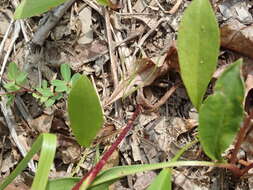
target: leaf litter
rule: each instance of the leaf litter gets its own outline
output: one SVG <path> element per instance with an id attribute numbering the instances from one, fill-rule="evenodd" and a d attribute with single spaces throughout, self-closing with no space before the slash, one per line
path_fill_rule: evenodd
<path id="1" fill-rule="evenodd" d="M 184 87 L 180 85 L 164 100 L 164 95 L 180 81 L 176 46 L 172 43 L 177 37 L 178 24 L 184 10 L 188 5 L 190 1 L 160 1 L 152 0 L 148 2 L 140 0 L 132 1 L 116 10 L 110 12 L 111 20 L 111 29 L 113 37 L 112 49 L 116 58 L 117 66 L 118 86 L 113 86 L 112 76 L 109 57 L 108 41 L 102 9 L 96 2 L 84 0 L 80 2 L 75 2 L 47 37 L 42 47 L 34 46 L 30 50 L 24 37 L 26 33 L 30 40 L 39 26 L 43 26 L 42 17 L 32 18 L 25 21 L 25 30 L 9 59 L 16 62 L 20 68 L 27 68 L 30 72 L 29 85 L 39 84 L 41 79 L 51 80 L 56 78 L 61 64 L 67 63 L 71 66 L 72 72 L 93 75 L 103 105 L 105 118 L 116 127 L 99 141 L 99 148 L 105 150 L 114 140 L 118 130 L 127 122 L 127 118 L 133 112 L 135 103 L 141 103 L 148 110 L 139 118 L 139 122 L 126 138 L 114 158 L 114 166 L 119 164 L 123 165 L 160 162 L 171 159 L 173 155 L 196 135 L 195 127 L 199 124 L 196 115 L 192 114 L 192 106 L 186 94 Z M 69 119 L 66 113 L 66 100 L 58 101 L 50 110 L 46 110 L 28 94 L 19 94 L 32 118 L 31 122 L 26 120 L 17 107 L 13 107 L 18 136 L 28 149 L 39 133 L 47 131 L 57 133 L 59 140 L 58 149 L 52 176 L 60 176 L 73 173 L 79 177 L 90 169 L 95 159 L 95 147 L 83 149 L 75 141 L 69 128 Z M 251 81 L 252 69 L 252 52 L 253 45 L 251 37 L 252 13 L 252 4 L 245 1 L 228 1 L 214 3 L 217 18 L 220 22 L 222 51 L 220 53 L 219 66 L 216 72 L 222 72 L 222 67 L 230 64 L 239 57 L 244 57 L 247 63 L 244 71 L 247 87 L 245 106 L 246 112 L 252 105 L 252 86 Z M 205 168 L 201 169 L 191 168 L 176 169 L 174 179 L 175 189 L 189 189 L 189 187 L 196 189 L 210 189 L 214 187 L 218 187 L 229 178 L 228 174 L 215 169 L 211 173 Z M 1 169 L 1 176 L 6 176 L 22 157 L 11 139 L 7 129 L 1 137 L 0 148 L 3 152 L 0 161 L 6 164 Z M 157 172 L 149 172 L 135 175 L 119 181 L 115 184 L 114 189 L 145 189 L 149 181 L 154 178 Z M 10 24 L 9 15 L 13 14 L 14 5 L 6 0 L 1 3 L 1 23 L 6 26 Z M 195 145 L 180 159 L 187 159 L 202 160 L 206 158 L 201 151 L 199 145 Z M 239 190 L 245 183 L 248 189 L 252 188 L 252 180 L 249 176 L 248 180 L 229 184 L 228 188 L 236 186 Z M 242 151 L 249 160 L 252 151 L 244 147 L 250 147 L 245 144 Z M 5 55 L 12 36 L 8 35 L 3 53 Z M 0 27 L 0 39 L 3 40 L 7 27 Z M 222 180 L 215 182 L 219 177 L 226 175 Z M 246 142 L 251 142 L 251 132 Z M 4 122 L 1 131 L 7 128 Z M 115 103 L 120 102 L 121 104 L 115 108 Z M 215 80 L 220 74 L 213 76 Z M 1 63 L 4 57 L 0 55 Z M 165 18 L 158 24 L 161 18 Z M 19 189 L 23 187 L 21 182 Z M 83 27 L 88 23 L 88 27 Z M 2 141 L 5 136 L 6 140 Z"/>

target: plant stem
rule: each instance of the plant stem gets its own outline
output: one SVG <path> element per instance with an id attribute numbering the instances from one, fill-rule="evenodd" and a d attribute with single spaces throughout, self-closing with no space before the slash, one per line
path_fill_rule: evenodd
<path id="1" fill-rule="evenodd" d="M 230 162 L 231 164 L 235 164 L 237 160 L 237 155 L 239 151 L 240 147 L 246 136 L 247 132 L 248 132 L 251 125 L 251 120 L 253 117 L 253 110 L 251 110 L 249 116 L 246 117 L 244 121 L 243 126 L 241 127 L 239 132 L 237 136 L 237 141 L 236 141 L 234 149 L 231 156 Z"/>
<path id="2" fill-rule="evenodd" d="M 128 122 L 127 126 L 123 129 L 116 140 L 108 150 L 102 157 L 100 161 L 81 179 L 72 189 L 73 190 L 79 190 L 80 186 L 82 190 L 84 190 L 88 188 L 88 187 L 96 177 L 98 173 L 99 173 L 106 163 L 109 158 L 119 145 L 125 137 L 130 129 L 132 128 L 134 122 L 140 113 L 141 112 L 141 108 L 138 104 L 136 110 L 132 116 L 132 117 Z"/>

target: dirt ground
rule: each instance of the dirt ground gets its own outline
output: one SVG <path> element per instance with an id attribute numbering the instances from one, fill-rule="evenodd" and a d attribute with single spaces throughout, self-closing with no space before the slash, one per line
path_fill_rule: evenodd
<path id="1" fill-rule="evenodd" d="M 107 168 L 119 165 L 154 163 L 168 161 L 186 144 L 194 139 L 197 134 L 198 114 L 190 102 L 180 77 L 176 48 L 177 31 L 183 12 L 190 2 L 186 0 L 123 0 L 115 2 L 114 10 L 102 7 L 94 0 L 73 0 L 45 14 L 28 19 L 15 21 L 12 20 L 18 1 L 2 0 L 0 4 L 0 49 L 1 75 L 6 76 L 5 63 L 14 62 L 22 69 L 29 74 L 28 86 L 36 86 L 40 84 L 42 79 L 50 81 L 59 77 L 59 68 L 62 63 L 69 63 L 73 73 L 78 72 L 89 76 L 99 94 L 104 111 L 105 123 L 94 142 L 94 146 L 85 149 L 79 146 L 73 136 L 69 127 L 69 121 L 66 109 L 66 97 L 60 100 L 50 108 L 46 108 L 28 93 L 17 93 L 14 105 L 9 108 L 1 106 L 0 123 L 0 174 L 1 178 L 8 176 L 40 133 L 47 132 L 56 134 L 58 138 L 58 144 L 56 156 L 50 177 L 54 178 L 66 176 L 82 176 L 92 167 L 97 144 L 101 153 L 109 147 L 122 127 L 124 127 L 134 111 L 137 104 L 141 104 L 145 109 L 124 141 L 110 159 Z M 219 66 L 213 77 L 213 83 L 226 66 L 243 56 L 245 64 L 245 80 L 252 74 L 253 44 L 253 2 L 249 0 L 211 0 L 214 9 L 221 29 L 221 47 L 219 59 Z M 173 189 L 213 189 L 235 189 L 240 190 L 253 189 L 253 179 L 249 174 L 242 179 L 234 179 L 229 171 L 202 167 L 175 168 L 173 175 Z M 129 189 L 140 190 L 146 189 L 159 171 L 150 171 L 126 177 L 115 183 L 111 188 L 117 190 Z M 28 189 L 34 175 L 34 168 L 30 165 L 15 181 L 8 189 Z M 183 160 L 209 160 L 197 143 L 180 158 Z M 252 156 L 247 149 L 242 149 L 239 154 L 242 159 L 250 161 Z M 252 93 L 249 93 L 247 106 L 252 106 Z M 140 72 L 144 62 L 148 62 L 148 67 Z M 149 78 L 150 73 L 155 65 L 158 69 Z M 33 158 L 33 164 L 38 162 L 38 155 Z M 247 85 L 247 93 L 251 90 L 252 84 Z M 212 82 L 207 93 L 212 94 Z M 54 27 L 47 27 L 52 23 Z"/>

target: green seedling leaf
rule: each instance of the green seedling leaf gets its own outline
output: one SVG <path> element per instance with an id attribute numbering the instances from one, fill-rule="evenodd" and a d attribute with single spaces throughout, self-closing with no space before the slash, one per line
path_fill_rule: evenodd
<path id="1" fill-rule="evenodd" d="M 68 64 L 62 64 L 60 68 L 62 77 L 63 77 L 64 81 L 69 82 L 71 78 L 71 72 L 70 68 Z"/>
<path id="2" fill-rule="evenodd" d="M 55 94 L 49 89 L 51 88 L 45 88 L 47 89 L 41 88 L 36 88 L 36 90 L 44 96 L 47 97 L 53 96 Z"/>
<path id="3" fill-rule="evenodd" d="M 68 102 L 68 111 L 70 119 L 71 127 L 76 138 L 79 144 L 86 147 L 90 146 L 91 141 L 92 141 L 101 127 L 103 123 L 103 117 L 102 110 L 99 99 L 94 88 L 92 84 L 86 76 L 81 76 L 77 82 L 73 86 L 69 95 Z"/>
<path id="4" fill-rule="evenodd" d="M 30 17 L 38 15 L 43 13 L 65 2 L 67 0 L 22 0 L 20 4 L 15 11 L 14 16 L 15 19 L 21 19 Z"/>
<path id="5" fill-rule="evenodd" d="M 179 161 L 175 162 L 167 162 L 151 164 L 132 165 L 130 166 L 120 166 L 108 169 L 101 172 L 96 178 L 93 182 L 90 187 L 94 187 L 98 185 L 119 179 L 126 176 L 135 174 L 135 173 L 148 171 L 153 170 L 161 169 L 170 167 L 170 168 L 174 167 L 191 166 L 209 166 L 211 167 L 216 165 L 217 164 L 213 162 L 199 161 Z"/>
<path id="6" fill-rule="evenodd" d="M 187 90 L 189 96 L 194 106 L 199 109 L 204 95 L 213 73 L 215 71 L 217 63 L 220 42 L 219 37 L 219 30 L 215 15 L 210 4 L 209 0 L 193 0 L 192 2 L 186 10 L 184 14 L 180 25 L 177 44 L 178 44 L 178 49 L 180 69 L 182 79 Z"/>
<path id="7" fill-rule="evenodd" d="M 15 95 L 11 94 L 8 94 L 7 97 L 7 104 L 8 106 L 12 104 L 15 98 Z"/>
<path id="8" fill-rule="evenodd" d="M 222 160 L 221 154 L 225 151 L 234 140 L 235 136 L 238 131 L 243 118 L 243 110 L 242 106 L 244 94 L 244 87 L 243 82 L 240 75 L 241 60 L 231 65 L 222 75 L 218 80 L 214 89 L 216 90 L 214 94 L 208 97 L 204 102 L 200 109 L 199 116 L 199 136 L 201 144 L 206 154 L 213 160 Z"/>
<path id="9" fill-rule="evenodd" d="M 4 84 L 4 86 L 7 90 L 7 91 L 11 92 L 16 91 L 20 89 L 20 87 L 16 85 L 14 81 L 12 82 L 11 82 Z"/>
<path id="10" fill-rule="evenodd" d="M 67 82 L 66 84 L 66 81 L 58 80 L 54 80 L 50 83 L 54 86 L 66 86 Z"/>
<path id="11" fill-rule="evenodd" d="M 109 6 L 110 2 L 109 4 L 109 0 L 97 0 L 98 3 L 103 6 Z"/>
<path id="12" fill-rule="evenodd" d="M 162 170 L 152 183 L 148 188 L 147 190 L 171 190 L 171 170 L 170 168 L 166 168 Z"/>
<path id="13" fill-rule="evenodd" d="M 46 190 L 68 190 L 72 189 L 72 187 L 81 179 L 79 178 L 58 178 L 60 179 L 55 179 L 49 180 L 47 185 Z"/>
<path id="14" fill-rule="evenodd" d="M 172 173 L 173 169 L 171 168 L 164 168 L 160 173 L 155 179 L 147 190 L 160 190 L 158 189 L 164 190 L 162 189 L 171 190 L 172 188 Z M 196 140 L 192 141 L 193 142 L 188 143 L 176 153 L 176 154 L 171 160 L 171 162 L 175 162 L 190 148 L 198 142 L 197 138 Z"/>
<path id="15" fill-rule="evenodd" d="M 18 85 L 22 85 L 25 84 L 26 80 L 27 80 L 27 76 L 28 74 L 24 72 L 20 72 L 16 78 L 15 80 Z"/>
<path id="16" fill-rule="evenodd" d="M 232 101 L 239 102 L 237 103 L 242 104 L 244 97 L 244 85 L 243 80 L 240 73 L 241 71 L 242 59 L 239 59 L 233 64 L 225 70 L 216 83 L 214 89 L 215 92 L 222 92 L 228 98 Z"/>
<path id="17" fill-rule="evenodd" d="M 55 89 L 56 92 L 64 92 L 68 90 L 68 87 L 65 85 L 61 86 L 57 86 Z"/>
<path id="18" fill-rule="evenodd" d="M 71 84 L 74 85 L 75 83 L 82 75 L 78 73 L 76 73 L 72 76 L 71 80 Z"/>
<path id="19" fill-rule="evenodd" d="M 48 107 L 52 106 L 55 102 L 55 100 L 51 98 L 49 99 L 45 102 L 45 106 Z"/>
<path id="20" fill-rule="evenodd" d="M 16 64 L 17 63 L 12 62 L 10 63 L 9 64 L 7 70 L 8 71 L 7 76 L 7 77 L 9 80 L 13 80 L 13 82 L 20 73 L 19 74 L 19 70 Z"/>
<path id="21" fill-rule="evenodd" d="M 29 161 L 30 161 L 37 152 L 41 150 L 38 166 L 33 183 L 31 189 L 32 190 L 45 190 L 47 184 L 49 172 L 53 162 L 56 148 L 56 136 L 52 134 L 41 134 L 34 143 L 31 148 L 31 149 L 18 165 L 10 175 L 5 179 L 4 180 L 0 186 L 1 190 L 6 188 L 27 166 Z"/>
<path id="22" fill-rule="evenodd" d="M 42 87 L 43 89 L 47 89 L 48 88 L 48 84 L 46 80 L 42 80 Z"/>
<path id="23" fill-rule="evenodd" d="M 207 166 L 211 167 L 216 166 L 216 163 L 212 162 L 200 161 L 181 161 L 173 162 L 175 161 L 171 162 L 166 162 L 151 164 L 145 164 L 126 166 L 121 166 L 115 167 L 105 170 L 101 172 L 90 186 L 88 189 L 93 189 L 93 187 L 96 187 L 102 184 L 108 184 L 112 183 L 116 180 L 129 175 L 132 175 L 139 172 L 143 172 L 147 171 L 160 169 L 165 168 L 179 167 L 186 166 Z M 57 185 L 59 186 L 59 190 L 67 190 L 71 189 L 68 187 L 73 187 L 76 183 L 80 181 L 80 178 L 63 178 L 59 179 L 49 180 L 47 188 L 46 190 L 54 190 Z M 66 185 L 66 188 L 60 186 L 61 183 Z"/>

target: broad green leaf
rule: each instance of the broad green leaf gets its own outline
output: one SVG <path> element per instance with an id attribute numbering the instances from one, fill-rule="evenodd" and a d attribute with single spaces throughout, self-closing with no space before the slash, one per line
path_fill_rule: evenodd
<path id="1" fill-rule="evenodd" d="M 220 44 L 218 23 L 217 22 L 209 0 L 193 0 L 192 2 L 186 10 L 181 21 L 179 31 L 177 44 L 178 48 L 179 59 L 181 76 L 190 98 L 194 106 L 199 109 L 204 95 L 213 73 L 216 68 L 219 49 Z"/>
<path id="2" fill-rule="evenodd" d="M 74 85 L 74 84 L 81 76 L 81 74 L 77 73 L 76 73 L 72 76 L 71 81 L 72 85 Z"/>
<path id="3" fill-rule="evenodd" d="M 15 80 L 18 85 L 22 85 L 26 82 L 27 76 L 28 74 L 24 72 L 20 72 L 16 78 Z"/>
<path id="4" fill-rule="evenodd" d="M 109 4 L 109 0 L 97 0 L 97 2 L 101 5 L 105 6 L 109 6 L 110 2 Z"/>
<path id="5" fill-rule="evenodd" d="M 16 64 L 17 63 L 12 62 L 10 63 L 9 63 L 7 71 L 8 71 L 7 76 L 9 80 L 13 80 L 14 81 L 18 75 L 19 74 L 19 70 Z"/>
<path id="6" fill-rule="evenodd" d="M 213 160 L 222 160 L 221 154 L 225 151 L 234 140 L 235 136 L 239 129 L 243 118 L 243 108 L 242 106 L 244 94 L 244 86 L 240 74 L 240 70 L 241 62 L 239 61 L 230 66 L 221 76 L 216 83 L 215 90 L 214 94 L 208 97 L 204 102 L 200 109 L 199 118 L 199 136 L 201 144 L 206 154 Z"/>
<path id="7" fill-rule="evenodd" d="M 46 190 L 71 190 L 74 186 L 80 179 L 81 178 L 61 178 L 57 179 L 49 180 L 47 186 Z M 89 190 L 105 190 L 109 188 L 107 187 L 113 183 L 111 182 L 103 183 L 99 185 L 89 188 Z"/>
<path id="8" fill-rule="evenodd" d="M 4 189 L 27 167 L 28 163 L 39 150 L 41 150 L 38 166 L 33 183 L 31 189 L 32 190 L 45 190 L 47 184 L 49 172 L 53 162 L 56 148 L 56 136 L 52 134 L 41 134 L 37 139 L 32 146 L 30 151 L 27 154 L 21 161 L 11 174 L 5 179 L 4 180 L 0 186 L 0 190 Z"/>
<path id="9" fill-rule="evenodd" d="M 81 76 L 77 82 L 73 86 L 69 95 L 68 102 L 68 111 L 70 119 L 71 127 L 76 138 L 80 145 L 82 145 L 86 147 L 90 145 L 91 142 L 94 138 L 101 127 L 103 123 L 103 117 L 102 110 L 99 99 L 94 88 L 92 84 L 86 76 Z"/>
<path id="10" fill-rule="evenodd" d="M 15 11 L 14 16 L 15 19 L 20 19 L 36 16 L 45 12 L 65 2 L 67 0 L 22 0 L 20 4 Z"/>
<path id="11" fill-rule="evenodd" d="M 240 60 L 238 60 L 233 64 L 231 65 L 225 70 L 216 83 L 214 89 L 215 92 L 222 92 L 228 98 L 232 100 L 230 101 L 237 101 L 240 105 L 243 101 L 244 97 L 244 85 L 243 80 L 240 73 L 242 62 L 241 58 Z"/>
<path id="12" fill-rule="evenodd" d="M 53 86 L 66 86 L 67 83 L 64 81 L 56 79 L 57 80 L 52 80 L 51 83 Z"/>
<path id="13" fill-rule="evenodd" d="M 71 190 L 74 185 L 81 179 L 79 178 L 61 178 L 57 179 L 49 180 L 47 185 L 46 190 Z"/>
<path id="14" fill-rule="evenodd" d="M 171 170 L 170 168 L 166 168 L 162 170 L 152 183 L 148 188 L 147 190 L 171 190 Z"/>
<path id="15" fill-rule="evenodd" d="M 60 68 L 62 77 L 63 77 L 64 81 L 69 82 L 71 78 L 71 72 L 70 68 L 68 64 L 62 64 Z"/>

